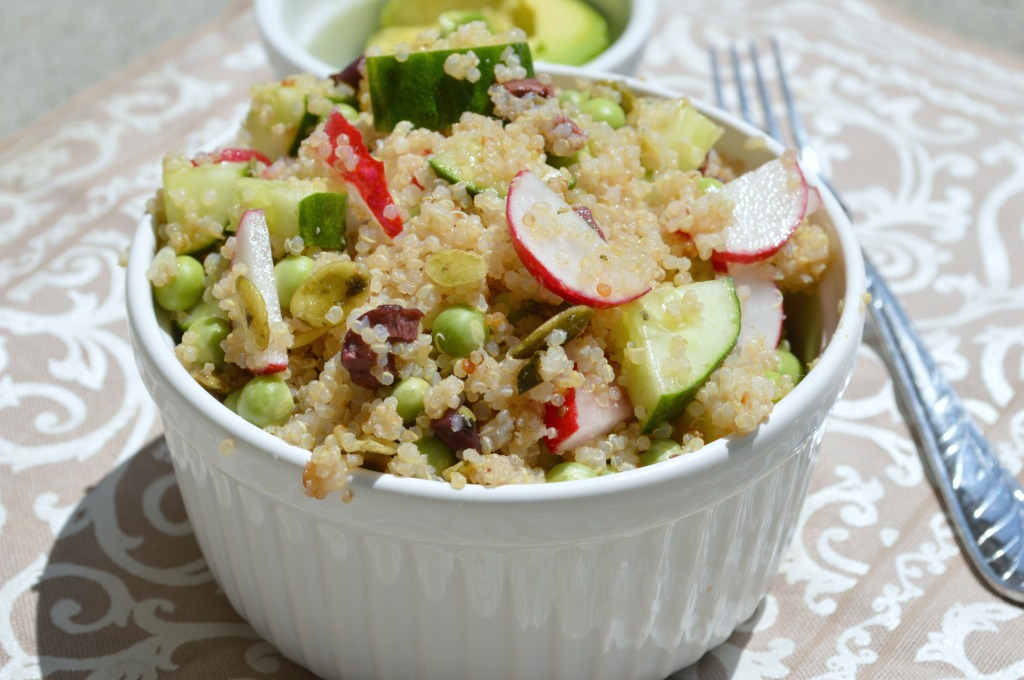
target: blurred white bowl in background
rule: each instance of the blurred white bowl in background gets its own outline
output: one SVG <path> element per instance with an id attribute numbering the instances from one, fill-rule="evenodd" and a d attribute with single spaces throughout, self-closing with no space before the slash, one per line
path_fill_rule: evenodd
<path id="1" fill-rule="evenodd" d="M 366 39 L 377 29 L 378 15 L 385 0 L 254 0 L 257 23 L 274 73 L 278 78 L 306 71 L 322 77 L 338 71 L 361 55 Z M 586 0 L 608 20 L 611 45 L 584 67 L 626 75 L 635 74 L 654 24 L 657 0 Z"/>

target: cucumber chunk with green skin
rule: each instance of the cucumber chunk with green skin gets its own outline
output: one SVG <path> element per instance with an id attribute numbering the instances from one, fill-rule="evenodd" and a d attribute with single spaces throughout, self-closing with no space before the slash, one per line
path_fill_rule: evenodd
<path id="1" fill-rule="evenodd" d="M 296 157 L 302 142 L 309 137 L 326 117 L 309 111 L 307 98 L 307 107 L 297 126 L 297 131 L 287 155 Z M 354 98 L 347 98 L 329 97 L 328 100 L 336 104 L 346 118 L 352 120 L 358 117 L 358 101 Z"/>
<path id="2" fill-rule="evenodd" d="M 453 184 L 464 183 L 467 192 L 472 196 L 491 188 L 502 197 L 506 197 L 509 185 L 520 168 L 514 168 L 504 176 L 485 179 L 481 178 L 481 169 L 475 160 L 485 152 L 482 145 L 477 142 L 462 139 L 456 140 L 449 138 L 447 148 L 431 156 L 428 160 L 428 164 L 437 176 Z M 563 174 L 570 189 L 575 188 L 577 178 L 568 172 L 562 173 L 554 167 L 546 166 L 547 169 L 541 177 L 546 180 L 553 174 Z M 550 164 L 557 157 L 549 157 Z"/>
<path id="3" fill-rule="evenodd" d="M 438 25 L 440 29 L 441 37 L 447 37 L 456 31 L 461 26 L 476 21 L 484 22 L 488 29 L 494 32 L 488 23 L 485 14 L 479 10 L 453 10 L 440 13 L 438 20 Z"/>
<path id="4" fill-rule="evenodd" d="M 672 169 L 687 171 L 699 168 L 703 163 L 709 151 L 724 133 L 724 129 L 702 114 L 685 99 L 663 99 L 639 98 L 634 101 L 629 120 L 640 131 L 641 161 L 646 169 L 654 172 Z"/>
<path id="5" fill-rule="evenodd" d="M 375 127 L 379 131 L 391 131 L 399 122 L 410 121 L 413 125 L 439 131 L 449 128 L 467 111 L 490 116 L 493 112 L 493 104 L 486 91 L 495 82 L 494 69 L 501 61 L 505 50 L 509 49 L 516 54 L 528 77 L 534 77 L 533 62 L 527 43 L 510 43 L 462 49 L 413 52 L 401 61 L 393 55 L 367 56 L 366 69 Z M 446 60 L 453 54 L 466 54 L 471 50 L 479 60 L 478 69 L 481 75 L 475 82 L 450 76 L 445 71 Z"/>
<path id="6" fill-rule="evenodd" d="M 306 196 L 298 203 L 298 229 L 305 246 L 310 246 L 338 250 L 344 249 L 346 245 L 346 221 L 347 193 L 317 192 Z"/>
<path id="7" fill-rule="evenodd" d="M 299 203 L 307 196 L 323 191 L 327 184 L 323 181 L 293 179 L 283 180 L 269 180 L 258 178 L 243 178 L 235 184 L 234 190 L 235 198 L 242 212 L 253 209 L 263 209 L 273 243 L 278 247 L 283 241 L 300 235 Z"/>
<path id="8" fill-rule="evenodd" d="M 188 254 L 203 250 L 211 246 L 221 238 L 224 226 L 229 222 L 229 211 L 233 201 L 233 190 L 236 183 L 245 177 L 250 167 L 250 162 L 221 162 L 186 166 L 173 170 L 164 169 L 163 178 L 164 211 L 168 222 L 182 226 L 188 234 L 183 243 L 174 245 L 177 254 Z"/>
<path id="9" fill-rule="evenodd" d="M 785 338 L 789 341 L 792 354 L 806 367 L 812 365 L 820 354 L 823 342 L 823 330 L 824 322 L 822 309 L 818 297 L 812 293 L 802 291 L 786 293 L 783 301 Z"/>
<path id="10" fill-rule="evenodd" d="M 622 322 L 624 334 L 623 348 L 630 342 L 632 349 L 623 352 L 621 380 L 635 408 L 642 408 L 645 413 L 642 423 L 643 433 L 650 433 L 660 425 L 678 418 L 701 385 L 734 347 L 740 331 L 741 309 L 732 279 L 728 277 L 676 287 L 667 286 L 656 289 L 623 307 Z M 692 294 L 700 307 L 699 313 L 690 305 L 681 302 L 687 294 Z"/>
<path id="11" fill-rule="evenodd" d="M 307 110 L 306 103 L 308 93 L 303 89 L 284 81 L 258 85 L 252 89 L 252 105 L 244 122 L 244 126 L 251 136 L 251 146 L 273 160 L 277 159 L 288 154 L 295 144 L 297 135 Z"/>

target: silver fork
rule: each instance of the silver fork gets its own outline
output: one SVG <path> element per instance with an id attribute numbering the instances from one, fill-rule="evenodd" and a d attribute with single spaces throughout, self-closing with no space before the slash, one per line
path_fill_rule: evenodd
<path id="1" fill-rule="evenodd" d="M 997 456 L 924 345 L 906 313 L 865 253 L 867 288 L 870 295 L 869 320 L 873 324 L 882 358 L 892 374 L 895 390 L 907 422 L 916 437 L 925 469 L 943 501 L 947 516 L 965 553 L 979 575 L 996 593 L 1017 603 L 1024 603 L 1024 492 L 1013 476 L 1000 465 Z M 773 39 L 771 44 L 778 81 L 793 142 L 804 172 L 819 179 L 821 185 L 835 197 L 847 215 L 851 214 L 827 178 L 799 118 L 787 80 L 778 43 Z M 775 116 L 755 41 L 749 43 L 749 53 L 757 94 L 762 106 L 765 132 L 784 144 L 788 144 Z M 734 46 L 728 50 L 742 118 L 757 126 L 750 109 L 738 52 Z M 709 48 L 714 93 L 718 107 L 725 109 L 722 78 L 716 48 Z"/>

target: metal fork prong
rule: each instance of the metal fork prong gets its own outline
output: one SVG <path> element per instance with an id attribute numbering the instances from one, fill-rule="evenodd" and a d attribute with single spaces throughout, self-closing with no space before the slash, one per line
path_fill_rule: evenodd
<path id="1" fill-rule="evenodd" d="M 803 166 L 817 176 L 821 183 L 833 196 L 846 215 L 853 217 L 851 211 L 847 204 L 841 198 L 824 172 L 819 158 L 810 141 L 798 112 L 787 78 L 779 45 L 777 39 L 772 37 L 771 44 L 779 85 L 785 105 L 788 123 Z"/>
<path id="2" fill-rule="evenodd" d="M 802 150 L 810 147 L 810 142 L 797 111 L 789 85 L 782 59 L 781 52 L 777 39 L 773 38 L 770 40 L 779 84 L 786 107 L 788 123 L 797 148 Z M 816 172 L 821 169 L 815 168 Z"/>
<path id="3" fill-rule="evenodd" d="M 717 50 L 713 47 L 709 47 L 708 51 L 714 95 L 715 103 L 720 109 L 725 109 L 725 102 L 723 94 L 722 80 L 720 70 Z"/>
<path id="4" fill-rule="evenodd" d="M 744 84 L 744 79 L 742 75 L 739 56 L 734 45 L 729 48 L 730 56 L 740 110 L 742 118 L 747 122 L 753 125 L 757 125 L 752 116 Z"/>
<path id="5" fill-rule="evenodd" d="M 754 72 L 756 85 L 761 103 L 765 124 L 765 128 L 769 135 L 781 143 L 786 144 L 784 137 L 774 113 L 766 82 L 760 67 L 760 59 L 755 41 L 751 40 L 749 46 L 749 51 Z"/>

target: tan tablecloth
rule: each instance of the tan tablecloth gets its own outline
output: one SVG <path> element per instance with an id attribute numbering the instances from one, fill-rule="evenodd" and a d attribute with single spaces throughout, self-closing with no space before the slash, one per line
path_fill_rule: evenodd
<path id="1" fill-rule="evenodd" d="M 177 491 L 154 407 L 140 384 L 127 343 L 120 257 L 159 177 L 159 157 L 169 147 L 194 148 L 240 119 L 249 83 L 270 77 L 250 10 L 239 2 L 223 19 L 122 73 L 0 146 L 0 678 L 307 678 L 309 674 L 282 657 L 240 620 L 213 582 L 194 540 Z M 779 36 L 807 122 L 847 201 L 857 211 L 857 231 L 915 317 L 929 344 L 1012 471 L 1020 477 L 1024 456 L 1024 76 L 1021 62 L 926 31 L 863 0 L 838 2 L 665 1 L 641 73 L 701 98 L 710 97 L 704 47 L 757 36 Z M 888 376 L 871 348 L 864 347 L 847 397 L 835 413 L 794 540 L 771 592 L 756 617 L 679 678 L 1024 677 L 1023 610 L 991 595 L 971 574 L 950 534 L 894 401 Z"/>

